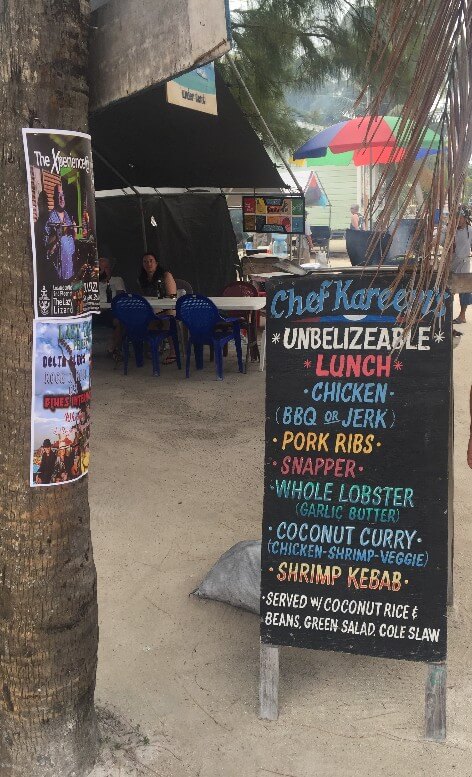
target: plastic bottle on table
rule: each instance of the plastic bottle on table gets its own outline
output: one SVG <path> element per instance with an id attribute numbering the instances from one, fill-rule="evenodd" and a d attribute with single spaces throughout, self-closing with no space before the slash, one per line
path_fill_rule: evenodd
<path id="1" fill-rule="evenodd" d="M 274 255 L 281 256 L 287 254 L 287 245 L 285 236 L 281 234 L 277 234 L 274 239 L 274 247 L 273 251 Z"/>

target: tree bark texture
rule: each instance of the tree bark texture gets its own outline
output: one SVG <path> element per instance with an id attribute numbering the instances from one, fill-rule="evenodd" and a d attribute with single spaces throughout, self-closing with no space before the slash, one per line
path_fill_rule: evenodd
<path id="1" fill-rule="evenodd" d="M 93 703 L 98 639 L 95 569 L 91 545 L 87 478 L 55 488 L 29 488 L 33 299 L 33 277 L 26 176 L 21 127 L 33 126 L 85 131 L 87 127 L 88 96 L 87 79 L 89 0 L 0 0 L 0 475 L 0 777 L 68 777 L 86 774 L 92 768 L 99 743 Z"/>

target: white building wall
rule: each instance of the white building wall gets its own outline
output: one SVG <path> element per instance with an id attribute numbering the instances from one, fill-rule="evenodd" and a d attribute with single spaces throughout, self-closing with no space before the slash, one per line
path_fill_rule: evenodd
<path id="1" fill-rule="evenodd" d="M 317 168 L 312 168 L 317 174 L 331 204 L 331 230 L 345 230 L 350 222 L 350 209 L 351 205 L 359 202 L 360 182 L 360 169 L 352 165 L 343 167 L 331 166 L 321 166 Z M 319 225 L 328 225 L 330 216 L 329 208 L 312 207 L 308 209 L 309 222 L 312 226 Z"/>

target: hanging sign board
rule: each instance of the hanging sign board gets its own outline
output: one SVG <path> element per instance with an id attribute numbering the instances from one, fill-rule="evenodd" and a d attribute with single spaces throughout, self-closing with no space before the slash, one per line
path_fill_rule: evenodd
<path id="1" fill-rule="evenodd" d="M 256 196 L 243 196 L 243 228 L 244 232 L 294 234 L 305 234 L 305 201 L 303 196 L 289 196 L 279 197 L 258 195 Z"/>
<path id="2" fill-rule="evenodd" d="M 33 263 L 35 317 L 68 317 L 100 312 L 99 301 L 98 262 L 96 243 L 95 207 L 91 146 L 89 135 L 58 130 L 22 129 L 27 172 Z"/>
<path id="3" fill-rule="evenodd" d="M 417 328 L 405 334 L 400 318 L 413 298 L 401 284 L 393 293 L 389 291 L 394 274 L 344 271 L 328 277 L 322 274 L 274 279 L 268 285 L 266 448 L 262 559 L 261 638 L 263 643 L 350 652 L 367 655 L 432 662 L 445 660 L 447 631 L 446 604 L 447 572 L 448 453 L 451 342 L 450 299 L 442 308 L 435 325 L 433 309 L 438 308 L 436 293 L 430 290 L 422 299 L 422 319 Z"/>
<path id="4" fill-rule="evenodd" d="M 59 485 L 79 479 L 88 472 L 90 424 L 90 396 L 91 316 L 80 319 L 65 319 L 33 320 L 33 376 L 31 426 L 31 462 L 30 483 L 32 487 Z"/>
<path id="5" fill-rule="evenodd" d="M 214 63 L 209 63 L 167 82 L 166 87 L 167 101 L 172 104 L 210 114 L 217 115 L 217 103 L 215 77 Z"/>

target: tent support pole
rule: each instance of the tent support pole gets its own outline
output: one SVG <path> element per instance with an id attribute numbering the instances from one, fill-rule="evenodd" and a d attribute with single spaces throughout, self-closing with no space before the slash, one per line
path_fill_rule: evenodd
<path id="1" fill-rule="evenodd" d="M 304 192 L 294 175 L 273 135 L 258 108 L 242 77 L 237 68 L 233 58 L 228 54 L 226 58 L 235 74 L 238 81 L 242 87 L 261 122 L 274 148 L 278 154 L 294 183 L 297 190 L 303 196 Z"/>
<path id="2" fill-rule="evenodd" d="M 126 188 L 130 188 L 133 192 L 139 199 L 139 195 L 140 196 L 138 191 L 113 165 L 94 148 L 93 149 L 93 154 L 101 160 L 120 180 L 124 183 Z"/>
<path id="3" fill-rule="evenodd" d="M 141 226 L 143 242 L 144 252 L 148 252 L 148 247 L 147 240 L 145 222 L 144 211 L 142 203 L 142 197 L 138 194 L 138 202 L 140 213 L 141 222 Z"/>

